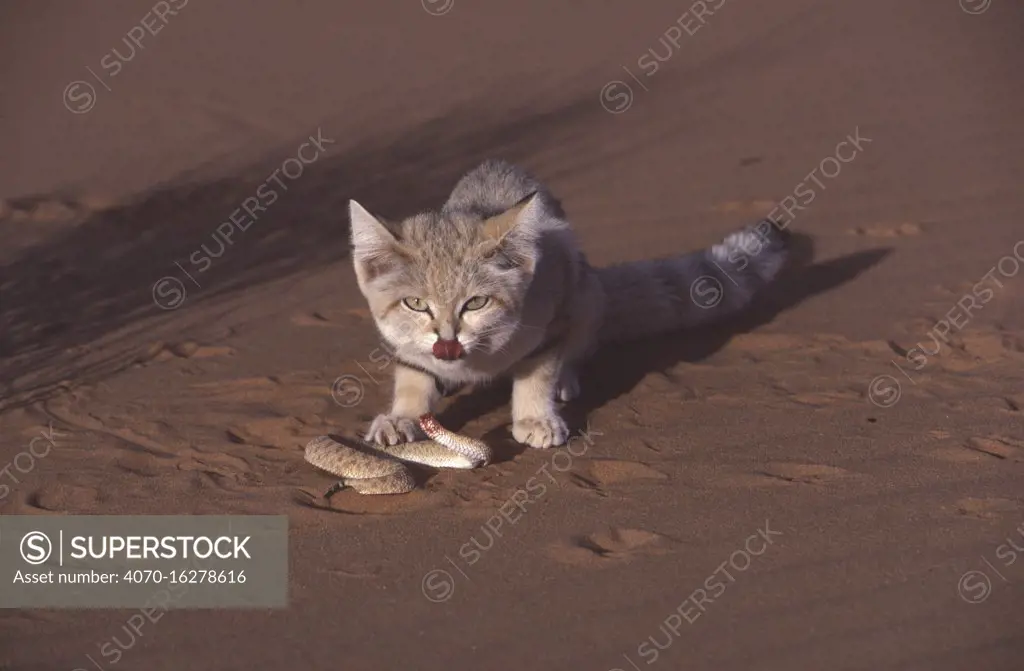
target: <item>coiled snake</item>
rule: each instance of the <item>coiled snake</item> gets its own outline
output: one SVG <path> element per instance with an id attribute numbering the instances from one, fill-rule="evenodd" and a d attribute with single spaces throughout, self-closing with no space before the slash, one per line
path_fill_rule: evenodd
<path id="1" fill-rule="evenodd" d="M 433 415 L 428 413 L 418 417 L 419 425 L 430 440 L 411 442 L 391 446 L 369 445 L 360 441 L 344 444 L 328 436 L 320 436 L 310 441 L 305 448 L 305 460 L 314 466 L 339 477 L 339 481 L 323 495 L 328 498 L 341 489 L 350 488 L 361 494 L 401 494 L 415 489 L 415 481 L 405 462 L 415 463 L 441 468 L 473 469 L 488 464 L 493 456 L 491 449 L 483 442 L 444 429 Z"/>

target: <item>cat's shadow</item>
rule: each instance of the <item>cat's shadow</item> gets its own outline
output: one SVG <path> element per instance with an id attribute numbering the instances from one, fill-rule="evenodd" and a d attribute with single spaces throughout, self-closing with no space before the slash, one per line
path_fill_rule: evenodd
<path id="1" fill-rule="evenodd" d="M 778 314 L 794 307 L 810 297 L 832 290 L 850 281 L 882 261 L 893 250 L 884 248 L 862 251 L 825 262 L 813 263 L 814 250 L 813 239 L 797 232 L 793 236 L 793 261 L 782 277 L 745 312 L 714 326 L 676 332 L 658 337 L 602 349 L 581 370 L 581 396 L 560 409 L 574 435 L 586 427 L 588 416 L 592 411 L 629 392 L 650 373 L 667 371 L 680 362 L 697 363 L 720 350 L 736 335 L 749 332 L 772 321 Z M 455 397 L 439 416 L 442 424 L 457 432 L 471 421 L 509 404 L 510 383 L 505 381 L 486 388 L 470 390 Z M 487 431 L 482 438 L 494 447 L 497 462 L 510 460 L 529 448 L 514 441 L 511 436 L 511 419 Z"/>

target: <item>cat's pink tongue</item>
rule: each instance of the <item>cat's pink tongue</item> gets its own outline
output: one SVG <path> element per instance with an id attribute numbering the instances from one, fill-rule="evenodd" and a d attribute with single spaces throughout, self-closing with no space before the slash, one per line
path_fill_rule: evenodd
<path id="1" fill-rule="evenodd" d="M 445 360 L 455 360 L 461 357 L 463 353 L 462 347 L 458 340 L 443 340 L 439 339 L 433 345 L 432 349 L 433 355 L 437 358 Z"/>

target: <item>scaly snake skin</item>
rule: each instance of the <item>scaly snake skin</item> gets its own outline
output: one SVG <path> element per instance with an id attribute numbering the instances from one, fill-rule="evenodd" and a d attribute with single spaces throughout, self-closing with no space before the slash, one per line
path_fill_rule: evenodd
<path id="1" fill-rule="evenodd" d="M 491 450 L 485 443 L 444 429 L 432 414 L 419 416 L 419 424 L 430 440 L 411 442 L 391 446 L 369 445 L 363 442 L 344 444 L 328 436 L 320 436 L 310 441 L 305 448 L 305 460 L 314 466 L 342 478 L 324 494 L 328 498 L 341 489 L 350 488 L 361 494 L 396 494 L 407 493 L 415 488 L 415 480 L 404 462 L 411 462 L 439 468 L 473 469 L 489 463 L 493 455 Z"/>

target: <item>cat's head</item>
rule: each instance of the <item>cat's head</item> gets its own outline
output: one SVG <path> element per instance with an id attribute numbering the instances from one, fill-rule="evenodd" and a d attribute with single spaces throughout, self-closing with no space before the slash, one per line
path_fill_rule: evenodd
<path id="1" fill-rule="evenodd" d="M 507 344 L 518 327 L 525 298 L 539 260 L 539 236 L 545 225 L 544 201 L 534 194 L 501 214 L 485 219 L 471 212 L 445 210 L 415 215 L 399 223 L 389 223 L 372 215 L 355 201 L 349 201 L 354 265 L 360 289 L 365 296 L 380 332 L 398 354 L 415 360 L 429 360 L 439 368 L 456 367 L 468 357 L 496 352 Z"/>

